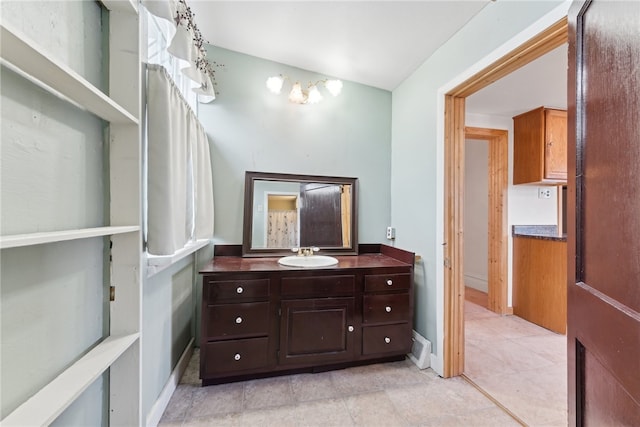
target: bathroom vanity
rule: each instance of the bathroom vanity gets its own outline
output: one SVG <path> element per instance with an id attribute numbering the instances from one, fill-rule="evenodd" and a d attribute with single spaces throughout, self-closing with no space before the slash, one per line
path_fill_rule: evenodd
<path id="1" fill-rule="evenodd" d="M 213 260 L 200 271 L 203 276 L 200 360 L 200 374 L 203 385 L 207 385 L 287 373 L 320 371 L 360 364 L 403 359 L 412 348 L 413 304 L 413 253 L 384 245 L 357 245 L 357 255 L 337 255 L 338 265 L 321 268 L 299 268 L 279 265 L 277 257 L 243 257 L 241 245 L 216 245 Z"/>

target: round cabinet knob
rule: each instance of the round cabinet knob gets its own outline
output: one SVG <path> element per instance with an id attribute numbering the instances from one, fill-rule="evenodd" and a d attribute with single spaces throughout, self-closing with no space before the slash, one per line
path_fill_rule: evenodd
<path id="1" fill-rule="evenodd" d="M 236 353 L 234 357 L 235 360 L 238 361 L 241 359 L 241 355 L 238 353 Z"/>
<path id="2" fill-rule="evenodd" d="M 392 286 L 393 282 L 391 279 L 388 279 L 386 283 L 387 283 L 388 286 Z"/>
<path id="3" fill-rule="evenodd" d="M 390 306 L 386 306 L 385 309 L 386 312 L 389 313 L 393 310 L 392 309 Z"/>
<path id="4" fill-rule="evenodd" d="M 386 344 L 389 344 L 391 341 L 392 340 L 388 337 L 385 337 L 384 340 Z"/>
<path id="5" fill-rule="evenodd" d="M 241 324 L 243 320 L 241 317 L 237 317 L 235 320 L 236 324 Z"/>
<path id="6" fill-rule="evenodd" d="M 243 289 L 240 285 L 239 287 L 237 287 L 236 291 L 238 294 L 242 294 L 244 290 Z"/>
<path id="7" fill-rule="evenodd" d="M 354 327 L 350 325 L 348 327 L 348 331 L 351 332 L 355 331 L 354 330 Z"/>

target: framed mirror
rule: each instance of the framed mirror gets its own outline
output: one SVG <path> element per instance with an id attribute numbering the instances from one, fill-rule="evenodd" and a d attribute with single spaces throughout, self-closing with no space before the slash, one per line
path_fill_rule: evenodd
<path id="1" fill-rule="evenodd" d="M 255 172 L 246 171 L 245 177 L 244 221 L 243 232 L 243 256 L 248 257 L 290 255 L 292 247 L 318 247 L 323 254 L 346 255 L 357 255 L 357 178 L 334 177 Z"/>

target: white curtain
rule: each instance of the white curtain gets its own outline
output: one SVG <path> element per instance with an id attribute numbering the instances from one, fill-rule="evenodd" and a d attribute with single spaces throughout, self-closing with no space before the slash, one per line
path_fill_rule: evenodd
<path id="1" fill-rule="evenodd" d="M 194 171 L 193 175 L 194 179 L 195 209 L 195 239 L 212 238 L 214 230 L 214 211 L 213 190 L 211 160 L 208 139 L 204 128 L 199 124 L 194 130 L 194 138 L 192 138 L 194 157 Z"/>
<path id="2" fill-rule="evenodd" d="M 289 248 L 298 246 L 298 230 L 297 211 L 293 210 L 284 210 L 280 211 L 276 210 L 269 210 L 268 215 L 267 244 L 267 248 Z"/>
<path id="3" fill-rule="evenodd" d="M 210 238 L 213 233 L 213 208 L 212 177 L 207 136 L 196 116 L 183 98 L 163 67 L 149 64 L 147 68 L 148 90 L 147 101 L 148 123 L 147 248 L 149 253 L 155 255 L 171 255 L 183 247 L 196 236 L 200 238 Z"/>
<path id="4" fill-rule="evenodd" d="M 206 103 L 215 100 L 215 91 L 212 80 L 212 76 L 205 66 L 208 62 L 206 58 L 206 51 L 202 44 L 204 42 L 185 0 L 142 0 L 142 3 L 149 12 L 155 16 L 163 19 L 170 24 L 173 33 L 169 35 L 170 43 L 167 50 L 170 54 L 184 61 L 185 65 L 182 72 L 199 86 L 192 90 L 198 94 L 199 102 Z"/>

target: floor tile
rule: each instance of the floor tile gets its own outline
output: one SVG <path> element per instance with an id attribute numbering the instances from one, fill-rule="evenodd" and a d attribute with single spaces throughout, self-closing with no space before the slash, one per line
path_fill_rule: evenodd
<path id="1" fill-rule="evenodd" d="M 252 410 L 243 412 L 240 419 L 240 425 L 244 426 L 269 427 L 292 427 L 302 425 L 300 420 L 299 420 L 295 406 L 283 406 L 275 408 L 267 408 L 260 410 Z"/>
<path id="2" fill-rule="evenodd" d="M 302 403 L 297 405 L 296 410 L 297 421 L 299 426 L 315 427 L 336 426 L 334 427 L 350 426 L 354 425 L 352 418 L 343 399 L 340 398 L 336 399 L 328 399 Z"/>
<path id="3" fill-rule="evenodd" d="M 399 411 L 385 392 L 380 392 L 361 394 L 345 398 L 346 405 L 355 426 L 403 426 L 408 425 Z"/>
<path id="4" fill-rule="evenodd" d="M 224 414 L 241 411 L 243 398 L 243 385 L 238 383 L 231 383 L 205 387 L 201 387 L 194 392 L 192 397 L 193 401 L 191 407 L 187 410 L 186 418 L 197 418 L 206 416 Z"/>
<path id="5" fill-rule="evenodd" d="M 295 401 L 291 385 L 291 380 L 287 375 L 282 377 L 268 378 L 244 382 L 244 395 L 243 408 L 248 410 L 272 407 L 286 405 L 292 405 Z"/>
<path id="6" fill-rule="evenodd" d="M 294 398 L 297 402 L 302 402 L 332 398 L 339 396 L 339 393 L 333 383 L 331 374 L 327 371 L 322 373 L 312 374 L 304 374 L 294 375 L 290 377 L 292 391 Z"/>

